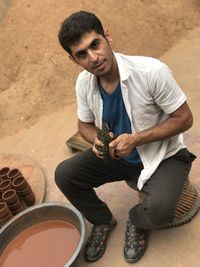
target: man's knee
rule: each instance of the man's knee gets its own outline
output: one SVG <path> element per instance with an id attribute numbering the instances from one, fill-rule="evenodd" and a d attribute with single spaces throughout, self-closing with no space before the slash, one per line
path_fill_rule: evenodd
<path id="1" fill-rule="evenodd" d="M 148 219 L 155 228 L 163 225 L 169 222 L 173 216 L 176 205 L 176 204 L 170 201 L 163 198 L 159 198 L 161 199 L 154 200 L 150 200 L 148 204 L 148 206 L 146 210 L 146 216 L 148 216 Z"/>
<path id="2" fill-rule="evenodd" d="M 72 174 L 71 172 L 71 168 L 66 166 L 69 164 L 67 164 L 67 160 L 66 160 L 62 162 L 56 167 L 55 172 L 55 182 L 58 187 L 61 188 L 64 186 L 68 185 L 67 184 L 70 180 Z"/>

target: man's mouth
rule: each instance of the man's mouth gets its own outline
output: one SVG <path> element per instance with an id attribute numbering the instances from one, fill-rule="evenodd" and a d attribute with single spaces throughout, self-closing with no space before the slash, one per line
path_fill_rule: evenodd
<path id="1" fill-rule="evenodd" d="M 102 62 L 99 62 L 92 67 L 94 69 L 98 69 L 100 66 L 101 68 L 101 66 L 104 62 L 104 60 L 100 61 Z"/>

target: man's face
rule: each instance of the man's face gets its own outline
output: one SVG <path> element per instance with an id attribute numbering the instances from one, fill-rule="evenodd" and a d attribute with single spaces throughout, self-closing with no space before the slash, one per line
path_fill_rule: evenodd
<path id="1" fill-rule="evenodd" d="M 113 64 L 114 60 L 114 56 L 112 50 L 108 41 L 105 37 L 100 34 L 99 34 L 94 31 L 88 33 L 86 33 L 81 37 L 80 41 L 70 47 L 72 52 L 72 56 L 69 57 L 76 63 L 81 66 L 86 70 L 100 77 L 102 77 L 106 75 L 111 71 Z"/>

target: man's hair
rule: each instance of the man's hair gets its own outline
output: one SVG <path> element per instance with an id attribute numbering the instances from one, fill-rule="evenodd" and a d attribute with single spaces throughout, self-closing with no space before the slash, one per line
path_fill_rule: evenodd
<path id="1" fill-rule="evenodd" d="M 90 13 L 86 11 L 80 11 L 72 14 L 62 22 L 60 30 L 58 36 L 59 41 L 64 50 L 66 50 L 71 55 L 71 51 L 70 46 L 74 44 L 79 41 L 84 34 L 90 32 L 94 31 L 99 34 L 103 35 L 105 38 L 103 27 L 101 21 L 92 13 Z"/>

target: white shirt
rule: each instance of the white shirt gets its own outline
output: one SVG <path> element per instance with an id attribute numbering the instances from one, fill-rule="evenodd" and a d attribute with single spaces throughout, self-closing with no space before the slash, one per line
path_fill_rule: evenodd
<path id="1" fill-rule="evenodd" d="M 148 57 L 132 56 L 128 56 L 114 52 L 116 58 L 119 71 L 121 88 L 123 100 L 131 123 L 132 132 L 139 132 L 157 125 L 161 122 L 168 118 L 169 114 L 175 111 L 186 101 L 186 97 L 179 86 L 176 82 L 169 68 L 163 63 L 156 59 Z M 95 122 L 97 127 L 102 128 L 103 104 L 99 91 L 96 76 L 86 71 L 84 71 L 79 74 L 76 85 L 76 90 L 78 109 L 78 118 L 84 122 Z M 181 148 L 185 147 L 182 134 L 177 135 L 164 140 L 156 141 L 136 147 L 142 161 L 144 168 L 139 177 L 137 185 L 140 191 L 144 184 L 151 176 L 154 173 L 161 161 L 177 153 Z"/>

